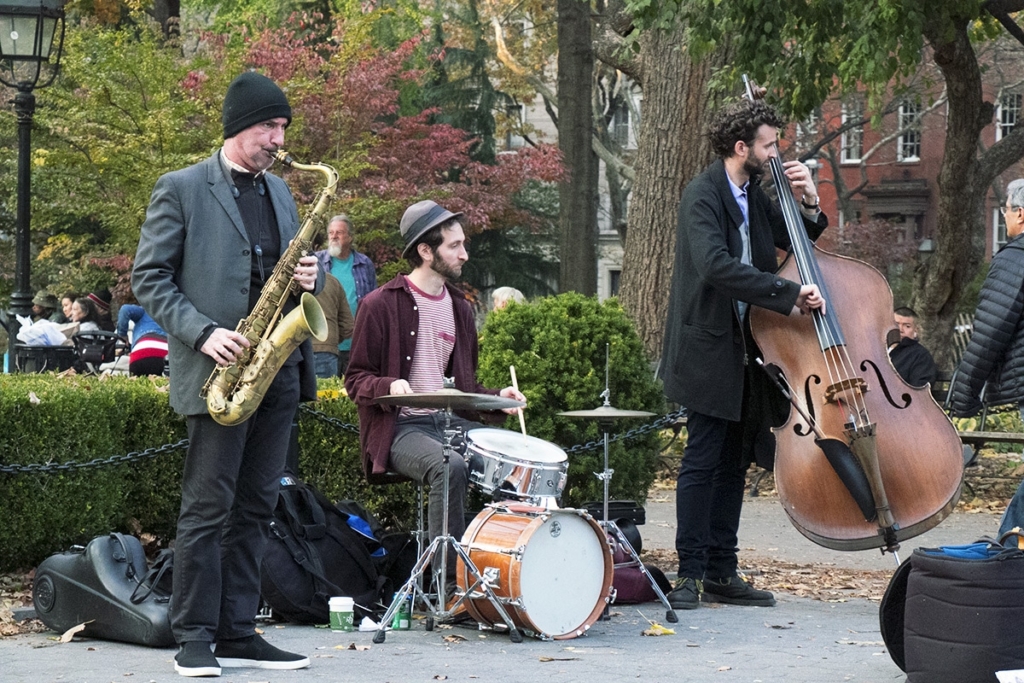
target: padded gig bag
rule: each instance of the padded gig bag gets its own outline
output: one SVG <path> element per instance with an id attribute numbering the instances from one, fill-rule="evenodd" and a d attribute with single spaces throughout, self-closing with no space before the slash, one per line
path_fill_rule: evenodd
<path id="1" fill-rule="evenodd" d="M 897 571 L 890 583 L 880 607 L 881 634 L 894 662 L 908 674 L 907 683 L 992 683 L 997 671 L 1024 669 L 1024 641 L 1019 634 L 1024 619 L 1024 552 L 1016 546 L 1017 535 L 1012 535 L 1008 544 L 988 540 L 966 545 L 916 549 Z"/>
<path id="2" fill-rule="evenodd" d="M 61 633 L 84 622 L 83 636 L 132 643 L 154 647 L 169 647 L 174 645 L 169 616 L 171 552 L 165 550 L 151 574 L 140 540 L 132 536 L 112 533 L 92 539 L 85 547 L 77 546 L 68 551 L 50 556 L 37 567 L 33 587 L 33 602 L 38 617 L 48 628 Z"/>

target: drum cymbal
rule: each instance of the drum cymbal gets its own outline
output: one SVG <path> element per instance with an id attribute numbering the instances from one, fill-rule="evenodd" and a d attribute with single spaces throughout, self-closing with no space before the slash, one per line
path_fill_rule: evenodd
<path id="1" fill-rule="evenodd" d="M 655 413 L 646 411 L 617 409 L 609 405 L 604 405 L 598 408 L 590 410 L 563 411 L 556 414 L 560 416 L 587 419 L 608 419 L 629 418 L 652 417 L 656 415 Z"/>
<path id="2" fill-rule="evenodd" d="M 495 395 L 481 394 L 463 392 L 455 389 L 444 389 L 434 392 L 384 395 L 373 400 L 376 404 L 393 405 L 414 408 L 464 410 L 498 410 L 525 406 L 524 402 Z"/>

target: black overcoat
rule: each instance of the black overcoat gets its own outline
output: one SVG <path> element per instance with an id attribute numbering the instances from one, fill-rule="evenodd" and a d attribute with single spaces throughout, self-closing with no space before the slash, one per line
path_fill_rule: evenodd
<path id="1" fill-rule="evenodd" d="M 742 264 L 742 238 L 739 230 L 744 216 L 732 193 L 723 161 L 717 159 L 685 188 L 679 208 L 675 257 L 661 366 L 665 393 L 671 400 L 695 412 L 734 421 L 740 421 L 744 395 L 745 356 L 752 362 L 753 348 L 745 322 L 740 318 L 737 300 L 788 315 L 795 304 L 801 285 L 774 275 L 779 265 L 775 248 L 787 249 L 790 243 L 782 213 L 753 178 L 748 187 L 748 207 L 752 265 Z M 815 240 L 828 223 L 824 215 L 819 212 L 817 222 L 803 218 L 809 236 Z"/>

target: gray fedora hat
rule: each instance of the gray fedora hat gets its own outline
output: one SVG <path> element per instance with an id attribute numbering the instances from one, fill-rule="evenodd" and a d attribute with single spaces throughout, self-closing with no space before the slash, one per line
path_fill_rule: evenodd
<path id="1" fill-rule="evenodd" d="M 431 229 L 449 220 L 463 216 L 462 212 L 454 213 L 447 210 L 431 200 L 423 200 L 407 208 L 401 220 L 400 227 L 401 234 L 405 241 L 405 246 L 402 253 L 403 258 L 407 255 L 411 249 L 424 234 Z"/>

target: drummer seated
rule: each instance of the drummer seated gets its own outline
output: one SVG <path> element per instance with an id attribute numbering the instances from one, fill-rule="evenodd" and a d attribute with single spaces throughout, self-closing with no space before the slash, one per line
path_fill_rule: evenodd
<path id="1" fill-rule="evenodd" d="M 430 539 L 442 534 L 446 518 L 448 535 L 460 540 L 465 528 L 464 512 L 468 469 L 458 440 L 452 439 L 453 452 L 447 471 L 448 508 L 444 506 L 446 470 L 444 463 L 445 426 L 463 433 L 481 426 L 471 406 L 457 406 L 449 413 L 441 403 L 412 405 L 379 402 L 382 397 L 437 392 L 445 387 L 445 377 L 451 377 L 455 389 L 461 392 L 526 400 L 513 386 L 498 391 L 481 386 L 476 379 L 478 351 L 474 310 L 462 292 L 447 281 L 460 276 L 462 265 L 468 258 L 460 216 L 428 200 L 411 205 L 403 216 L 400 229 L 406 245 L 403 255 L 414 269 L 409 275 L 399 275 L 360 301 L 345 384 L 346 390 L 359 409 L 360 447 L 366 473 L 373 476 L 390 470 L 429 485 L 428 532 Z M 449 562 L 449 578 L 454 572 L 454 561 Z"/>

